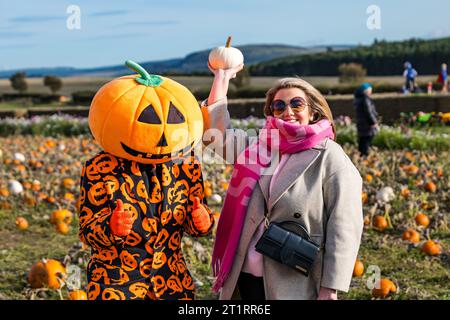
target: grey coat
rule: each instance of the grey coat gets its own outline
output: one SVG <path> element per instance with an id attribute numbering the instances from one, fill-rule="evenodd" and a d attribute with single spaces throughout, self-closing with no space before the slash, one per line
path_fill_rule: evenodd
<path id="1" fill-rule="evenodd" d="M 321 286 L 348 292 L 354 265 L 358 253 L 363 226 L 363 219 L 361 195 L 362 189 L 362 180 L 358 171 L 340 146 L 328 138 L 314 148 L 292 154 L 281 171 L 269 194 L 270 175 L 262 175 L 251 197 L 233 267 L 220 292 L 220 299 L 227 300 L 238 296 L 237 281 L 244 262 L 250 241 L 258 226 L 264 220 L 264 198 L 268 205 L 270 221 L 276 222 L 289 220 L 303 223 L 314 240 L 325 245 L 314 265 L 312 273 L 307 277 L 269 258 L 263 257 L 265 294 L 267 299 L 316 299 Z M 223 131 L 231 126 L 227 106 L 227 100 L 223 99 L 212 105 L 202 107 L 205 129 L 214 128 Z M 214 148 L 226 147 L 219 140 L 214 143 Z M 237 154 L 242 150 L 237 149 Z"/>

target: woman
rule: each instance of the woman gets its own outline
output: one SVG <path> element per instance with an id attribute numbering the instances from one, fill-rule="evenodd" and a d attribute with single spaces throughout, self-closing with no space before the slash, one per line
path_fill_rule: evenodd
<path id="1" fill-rule="evenodd" d="M 367 156 L 374 137 L 378 129 L 377 113 L 373 102 L 371 98 L 372 90 L 372 86 L 368 83 L 364 83 L 355 91 L 354 98 L 354 104 L 356 116 L 356 121 L 358 137 L 358 146 L 361 156 Z"/>
<path id="2" fill-rule="evenodd" d="M 213 268 L 217 277 L 214 289 L 220 291 L 220 299 L 240 298 L 245 299 L 337 299 L 337 290 L 348 291 L 359 247 L 363 224 L 361 197 L 362 180 L 357 170 L 342 149 L 334 140 L 334 127 L 331 112 L 323 96 L 308 83 L 298 78 L 281 79 L 267 94 L 264 112 L 267 118 L 266 128 L 279 128 L 281 158 L 273 175 L 261 174 L 262 165 L 247 165 L 241 161 L 236 162 L 218 226 L 213 257 Z M 264 221 L 265 205 L 268 209 L 268 222 L 293 221 L 303 224 L 313 239 L 324 247 L 319 253 L 309 277 L 256 252 L 254 246 L 264 231 Z M 227 70 L 211 70 L 214 74 L 214 80 L 208 100 L 202 107 L 206 129 L 218 129 L 224 134 L 230 123 L 226 95 L 229 81 L 243 66 Z M 214 147 L 230 147 L 230 139 L 216 139 Z M 238 146 L 233 146 L 240 158 L 245 157 L 249 150 L 245 152 Z"/>

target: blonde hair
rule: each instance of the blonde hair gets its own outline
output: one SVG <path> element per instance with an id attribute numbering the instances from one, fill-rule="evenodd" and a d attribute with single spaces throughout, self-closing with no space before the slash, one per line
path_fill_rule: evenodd
<path id="1" fill-rule="evenodd" d="M 264 114 L 267 116 L 271 116 L 273 115 L 270 107 L 272 103 L 277 92 L 282 89 L 293 88 L 297 88 L 301 90 L 306 94 L 307 102 L 313 115 L 313 120 L 309 123 L 315 123 L 323 119 L 326 119 L 330 121 L 332 126 L 335 137 L 336 137 L 336 132 L 334 123 L 332 113 L 326 100 L 321 93 L 308 82 L 300 78 L 296 77 L 297 78 L 292 77 L 290 78 L 283 78 L 277 81 L 275 85 L 267 91 L 266 96 L 266 100 L 264 110 Z"/>

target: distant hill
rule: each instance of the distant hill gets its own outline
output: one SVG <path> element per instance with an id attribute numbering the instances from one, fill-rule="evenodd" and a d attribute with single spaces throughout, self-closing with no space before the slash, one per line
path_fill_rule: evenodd
<path id="1" fill-rule="evenodd" d="M 375 41 L 371 46 L 360 46 L 345 50 L 336 51 L 334 50 L 329 50 L 325 52 L 277 58 L 273 60 L 264 62 L 251 66 L 249 70 L 251 75 L 260 76 L 290 76 L 294 75 L 309 76 L 338 76 L 338 66 L 342 63 L 356 62 L 362 64 L 367 70 L 368 75 L 376 76 L 381 75 L 398 75 L 403 73 L 403 62 L 410 61 L 419 74 L 438 74 L 441 64 L 445 61 L 450 67 L 450 38 L 444 38 L 430 40 L 412 39 L 404 41 L 389 42 L 385 41 Z"/>
<path id="2" fill-rule="evenodd" d="M 245 59 L 245 64 L 250 65 L 282 57 L 295 56 L 306 54 L 324 52 L 328 49 L 339 50 L 347 49 L 352 46 L 341 45 L 306 47 L 302 47 L 274 44 L 267 44 L 265 45 L 250 45 L 236 46 L 243 52 Z M 210 74 L 206 65 L 210 49 L 192 53 L 183 58 L 177 58 L 168 60 L 140 62 L 141 65 L 149 70 L 153 73 L 168 74 Z M 17 71 L 25 71 L 28 77 L 40 77 L 48 75 L 54 75 L 62 77 L 73 76 L 94 76 L 115 77 L 130 73 L 129 69 L 121 65 L 82 69 L 67 67 L 23 69 L 0 71 L 0 78 L 8 78 Z"/>

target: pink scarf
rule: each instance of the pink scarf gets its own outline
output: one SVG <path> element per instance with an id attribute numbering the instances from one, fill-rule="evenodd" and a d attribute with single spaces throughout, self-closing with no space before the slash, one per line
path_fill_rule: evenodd
<path id="1" fill-rule="evenodd" d="M 217 292 L 223 285 L 231 269 L 239 242 L 250 198 L 257 182 L 265 169 L 268 168 L 273 157 L 271 150 L 292 154 L 311 148 L 326 138 L 334 139 L 334 135 L 330 121 L 322 120 L 315 124 L 309 125 L 294 124 L 269 116 L 263 129 L 260 133 L 257 141 L 244 150 L 238 157 L 233 172 L 218 224 L 212 259 L 213 274 L 217 278 L 212 290 Z"/>

